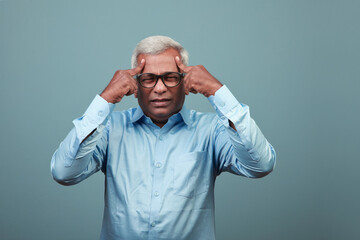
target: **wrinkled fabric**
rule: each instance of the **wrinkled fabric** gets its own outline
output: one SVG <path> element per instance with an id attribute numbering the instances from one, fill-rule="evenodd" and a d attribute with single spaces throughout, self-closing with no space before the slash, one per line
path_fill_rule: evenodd
<path id="1" fill-rule="evenodd" d="M 202 113 L 187 109 L 185 105 L 180 112 L 171 116 L 166 124 L 161 128 L 152 123 L 151 119 L 144 115 L 140 107 L 118 112 L 113 111 L 114 106 L 97 95 L 83 116 L 74 120 L 74 127 L 53 155 L 51 162 L 51 171 L 55 180 L 64 185 L 74 185 L 100 170 L 105 174 L 105 205 L 100 240 L 124 239 L 128 240 L 137 239 L 208 239 L 215 239 L 214 208 L 214 187 L 216 177 L 224 171 L 251 178 L 263 177 L 273 170 L 276 157 L 274 149 L 266 139 L 250 115 L 249 108 L 246 104 L 240 104 L 227 88 L 224 86 L 208 99 L 217 113 Z M 229 120 L 235 125 L 236 131 L 230 127 Z M 87 137 L 95 129 L 94 133 Z"/>

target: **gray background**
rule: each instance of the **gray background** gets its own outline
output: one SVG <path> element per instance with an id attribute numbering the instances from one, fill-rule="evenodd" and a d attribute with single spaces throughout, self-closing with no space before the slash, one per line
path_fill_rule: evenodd
<path id="1" fill-rule="evenodd" d="M 104 176 L 101 172 L 75 186 L 63 187 L 52 180 L 50 173 L 50 160 L 53 153 L 72 126 L 72 120 L 83 113 L 95 95 L 101 92 L 117 69 L 129 69 L 131 52 L 138 41 L 150 35 L 169 35 L 184 45 L 190 51 L 190 65 L 203 64 L 212 74 L 229 87 L 237 98 L 250 106 L 251 114 L 277 152 L 276 170 L 266 178 L 253 180 L 222 173 L 216 184 L 216 227 L 218 240 L 247 239 L 358 239 L 360 233 L 359 146 L 359 109 L 360 1 L 279 0 L 217 1 L 72 1 L 0 1 L 0 102 L 1 106 L 0 143 L 1 152 L 0 183 L 0 239 L 97 239 L 100 233 L 103 205 Z M 187 97 L 187 106 L 200 111 L 213 111 L 205 97 L 197 95 Z M 137 105 L 132 96 L 117 105 L 117 111 Z"/>

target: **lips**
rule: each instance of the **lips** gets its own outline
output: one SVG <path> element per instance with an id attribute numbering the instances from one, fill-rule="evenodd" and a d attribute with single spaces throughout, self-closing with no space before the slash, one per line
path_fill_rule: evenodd
<path id="1" fill-rule="evenodd" d="M 171 100 L 166 98 L 155 98 L 157 99 L 150 100 L 151 104 L 156 107 L 164 107 L 168 105 L 169 104 Z"/>

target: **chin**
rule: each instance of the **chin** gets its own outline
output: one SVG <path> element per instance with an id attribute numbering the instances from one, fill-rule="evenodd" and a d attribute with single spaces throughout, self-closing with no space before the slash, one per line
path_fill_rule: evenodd
<path id="1" fill-rule="evenodd" d="M 173 114 L 169 111 L 154 111 L 153 110 L 152 115 L 155 117 L 159 119 L 166 119 L 168 118 Z"/>
<path id="2" fill-rule="evenodd" d="M 161 119 L 166 120 L 178 111 L 173 110 L 175 109 L 161 108 L 154 108 L 153 110 L 152 108 L 151 115 L 153 116 L 157 119 Z"/>

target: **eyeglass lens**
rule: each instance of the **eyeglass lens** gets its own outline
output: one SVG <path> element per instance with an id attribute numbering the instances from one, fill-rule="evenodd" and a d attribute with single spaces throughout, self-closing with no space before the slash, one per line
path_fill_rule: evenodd
<path id="1" fill-rule="evenodd" d="M 158 78 L 162 78 L 164 82 L 167 87 L 172 87 L 177 86 L 181 79 L 181 77 L 180 73 L 172 72 L 169 73 L 166 73 L 162 75 L 157 75 L 150 73 L 146 73 L 139 75 L 139 79 L 140 83 L 143 87 L 153 87 L 156 85 Z"/>

